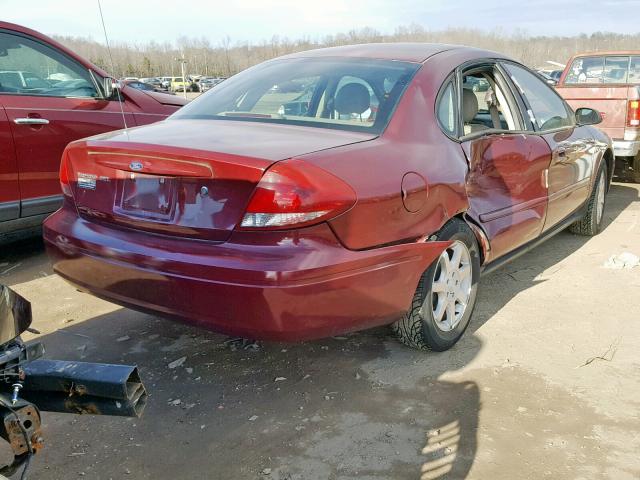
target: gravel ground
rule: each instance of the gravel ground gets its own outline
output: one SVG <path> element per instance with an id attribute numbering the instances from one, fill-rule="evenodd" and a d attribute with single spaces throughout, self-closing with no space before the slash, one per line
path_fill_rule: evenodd
<path id="1" fill-rule="evenodd" d="M 479 307 L 461 343 L 442 354 L 415 352 L 395 342 L 387 327 L 314 342 L 295 344 L 266 343 L 245 349 L 225 337 L 119 307 L 80 293 L 52 273 L 38 239 L 0 247 L 0 281 L 10 285 L 33 303 L 34 322 L 51 358 L 138 364 L 151 396 L 143 419 L 132 419 L 44 414 L 45 449 L 33 460 L 31 478 L 154 479 L 405 479 L 460 478 L 506 480 L 518 478 L 607 479 L 622 480 L 640 478 L 640 374 L 640 268 L 616 270 L 603 267 L 609 256 L 627 251 L 640 255 L 640 187 L 632 184 L 614 184 L 608 199 L 605 231 L 591 240 L 565 232 L 481 281 Z M 185 364 L 171 370 L 167 364 L 185 355 Z"/>

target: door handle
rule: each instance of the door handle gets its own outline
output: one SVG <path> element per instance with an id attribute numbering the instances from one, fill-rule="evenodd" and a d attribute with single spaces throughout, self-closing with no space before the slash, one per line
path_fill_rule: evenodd
<path id="1" fill-rule="evenodd" d="M 42 118 L 16 118 L 15 120 L 14 118 L 14 123 L 18 125 L 45 125 L 49 124 L 49 120 Z"/>

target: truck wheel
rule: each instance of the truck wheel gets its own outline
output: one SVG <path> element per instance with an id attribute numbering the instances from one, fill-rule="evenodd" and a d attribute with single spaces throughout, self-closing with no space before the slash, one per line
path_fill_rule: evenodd
<path id="1" fill-rule="evenodd" d="M 421 277 L 408 312 L 391 326 L 401 342 L 413 348 L 424 350 L 444 351 L 450 348 L 460 339 L 468 325 L 475 307 L 480 268 L 480 260 L 478 247 L 474 234 L 464 222 L 454 218 L 438 234 L 438 240 L 451 240 L 452 244 L 431 264 Z"/>
<path id="2" fill-rule="evenodd" d="M 603 162 L 599 171 L 597 179 L 590 197 L 588 200 L 586 212 L 582 219 L 576 222 L 570 226 L 570 231 L 576 234 L 588 236 L 593 236 L 600 232 L 604 215 L 604 211 L 606 202 L 607 184 L 607 171 L 606 166 Z"/>
<path id="3" fill-rule="evenodd" d="M 630 166 L 631 168 L 629 172 L 629 176 L 631 181 L 635 183 L 640 183 L 640 153 L 637 156 L 630 160 Z"/>

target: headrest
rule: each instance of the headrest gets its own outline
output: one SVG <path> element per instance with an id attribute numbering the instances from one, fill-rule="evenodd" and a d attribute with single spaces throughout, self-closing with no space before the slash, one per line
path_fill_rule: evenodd
<path id="1" fill-rule="evenodd" d="M 368 89 L 363 85 L 359 83 L 349 83 L 341 87 L 335 98 L 334 107 L 340 114 L 350 115 L 348 114 L 361 114 L 370 108 L 370 95 Z"/>
<path id="2" fill-rule="evenodd" d="M 462 98 L 463 119 L 464 123 L 468 123 L 475 117 L 478 112 L 479 107 L 477 98 L 474 92 L 469 89 L 462 88 L 463 93 Z"/>

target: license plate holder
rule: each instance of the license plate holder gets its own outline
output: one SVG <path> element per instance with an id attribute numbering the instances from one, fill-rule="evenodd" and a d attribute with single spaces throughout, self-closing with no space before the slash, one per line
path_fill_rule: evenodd
<path id="1" fill-rule="evenodd" d="M 119 207 L 124 214 L 147 218 L 152 217 L 156 219 L 169 220 L 172 215 L 175 203 L 175 199 L 176 185 L 175 178 L 154 175 L 136 174 L 132 174 L 122 180 L 122 193 Z"/>

